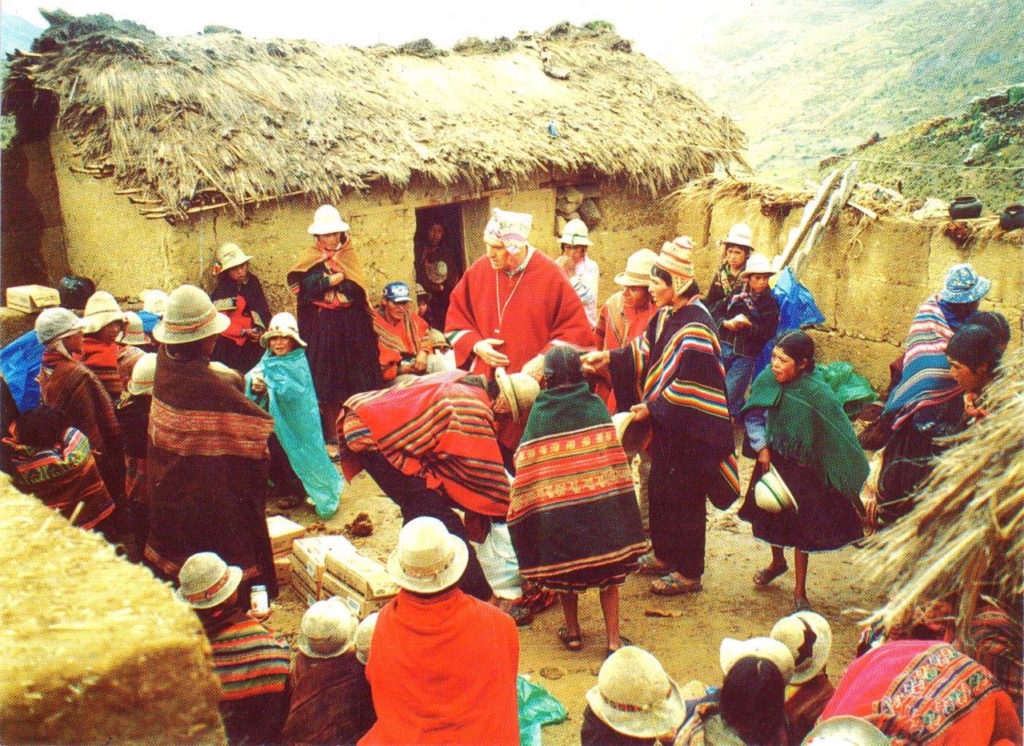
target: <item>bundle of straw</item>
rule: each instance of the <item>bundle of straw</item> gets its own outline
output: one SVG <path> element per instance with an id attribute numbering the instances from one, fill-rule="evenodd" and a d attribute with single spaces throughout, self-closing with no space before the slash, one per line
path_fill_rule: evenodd
<path id="1" fill-rule="evenodd" d="M 867 577 L 891 587 L 889 603 L 874 614 L 868 622 L 888 627 L 901 621 L 914 606 L 944 597 L 958 597 L 957 632 L 964 639 L 981 593 L 1010 609 L 1017 606 L 1024 588 L 1024 440 L 1020 426 L 1024 419 L 1024 351 L 1018 350 L 1003 362 L 999 375 L 987 388 L 984 396 L 989 414 L 952 440 L 952 445 L 937 459 L 933 473 L 915 494 L 916 508 L 890 528 L 873 537 L 859 561 L 867 567 Z"/>

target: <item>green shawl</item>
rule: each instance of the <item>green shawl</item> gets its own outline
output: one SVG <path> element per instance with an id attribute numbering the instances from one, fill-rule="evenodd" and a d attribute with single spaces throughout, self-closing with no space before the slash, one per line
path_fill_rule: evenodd
<path id="1" fill-rule="evenodd" d="M 580 383 L 542 390 L 539 394 L 532 408 L 521 442 L 525 442 L 558 433 L 567 433 L 601 424 L 611 424 L 607 408 L 601 400 L 590 392 L 586 383 Z"/>
<path id="2" fill-rule="evenodd" d="M 856 498 L 868 474 L 868 463 L 847 416 L 817 369 L 781 386 L 775 379 L 770 367 L 766 367 L 754 382 L 743 411 L 753 408 L 764 408 L 766 417 L 766 435 L 771 448 L 781 455 L 795 459 L 813 470 L 819 478 L 850 498 Z"/>

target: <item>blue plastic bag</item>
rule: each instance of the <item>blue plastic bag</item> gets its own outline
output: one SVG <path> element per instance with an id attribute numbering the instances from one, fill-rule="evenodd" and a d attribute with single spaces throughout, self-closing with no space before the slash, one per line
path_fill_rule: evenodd
<path id="1" fill-rule="evenodd" d="M 787 267 L 780 272 L 772 293 L 779 305 L 780 316 L 776 335 L 776 339 L 785 332 L 824 322 L 825 318 L 819 309 L 810 290 L 797 281 L 791 269 Z M 775 341 L 773 339 L 767 343 L 756 360 L 753 378 L 768 364 Z"/>
<path id="2" fill-rule="evenodd" d="M 521 746 L 541 746 L 542 742 L 541 729 L 543 725 L 559 723 L 565 720 L 568 714 L 566 708 L 541 685 L 531 683 L 522 676 L 517 674 L 517 696 Z"/>
<path id="3" fill-rule="evenodd" d="M 0 349 L 0 370 L 20 412 L 35 408 L 39 404 L 41 395 L 39 385 L 36 379 L 39 373 L 44 349 L 34 331 L 29 331 Z"/>

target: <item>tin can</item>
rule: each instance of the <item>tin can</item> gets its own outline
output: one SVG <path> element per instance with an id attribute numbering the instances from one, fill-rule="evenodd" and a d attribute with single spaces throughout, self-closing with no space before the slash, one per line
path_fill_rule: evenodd
<path id="1" fill-rule="evenodd" d="M 253 585 L 251 591 L 251 608 L 256 612 L 262 614 L 269 611 L 269 600 L 267 591 L 265 585 Z"/>

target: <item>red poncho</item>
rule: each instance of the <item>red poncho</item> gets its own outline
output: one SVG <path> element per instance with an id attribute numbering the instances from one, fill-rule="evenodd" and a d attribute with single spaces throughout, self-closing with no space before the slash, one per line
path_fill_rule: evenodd
<path id="1" fill-rule="evenodd" d="M 428 600 L 403 591 L 380 611 L 366 670 L 378 720 L 359 744 L 519 744 L 516 680 L 519 653 L 518 636 L 514 620 L 493 606 L 454 590 Z"/>
<path id="2" fill-rule="evenodd" d="M 388 383 L 396 378 L 403 358 L 415 357 L 421 349 L 432 350 L 427 322 L 416 313 L 410 312 L 396 322 L 390 321 L 383 309 L 379 308 L 374 310 L 373 326 L 378 339 L 379 357 L 383 380 Z"/>

